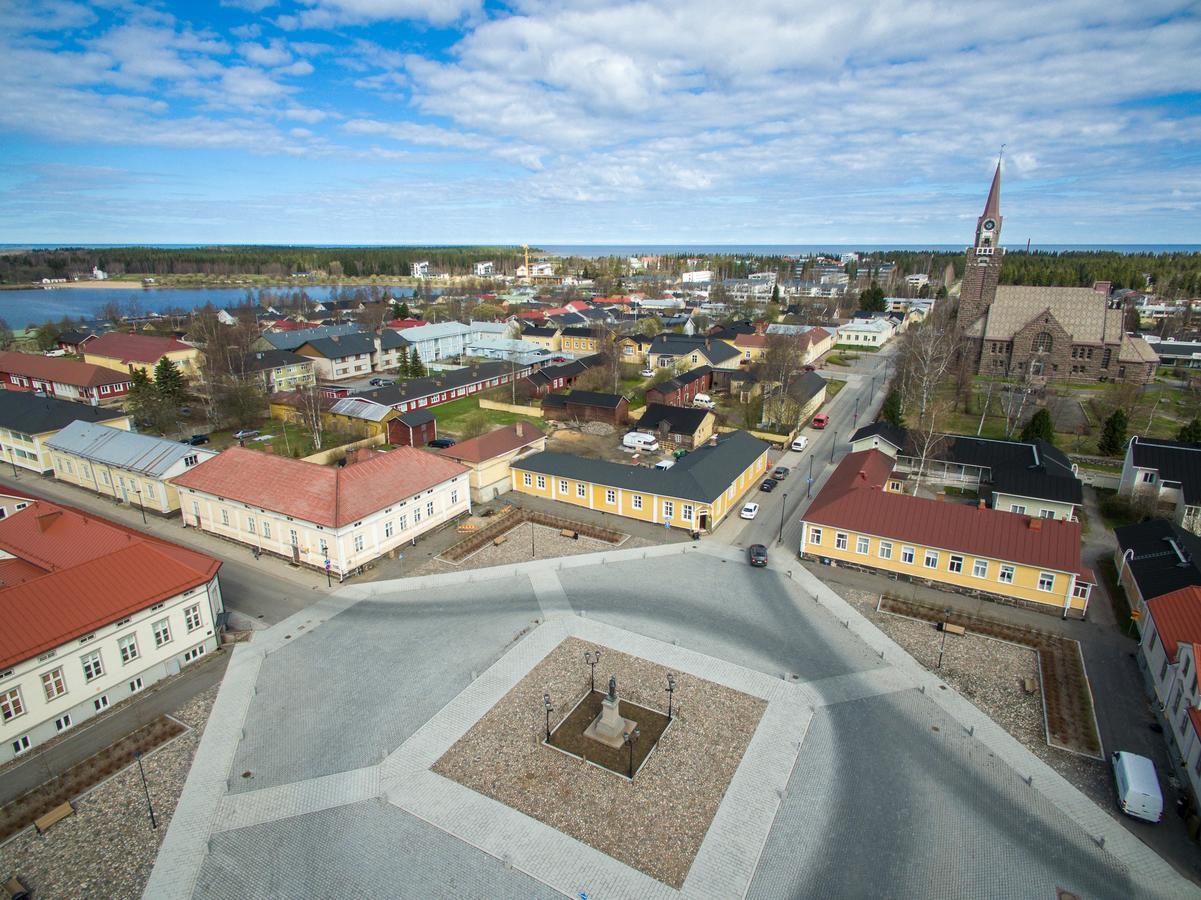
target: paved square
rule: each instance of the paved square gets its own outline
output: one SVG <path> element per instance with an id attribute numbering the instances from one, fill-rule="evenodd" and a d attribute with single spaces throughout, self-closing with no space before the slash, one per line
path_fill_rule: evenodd
<path id="1" fill-rule="evenodd" d="M 785 563 L 753 571 L 730 548 L 676 544 L 346 588 L 237 648 L 146 893 L 150 897 L 322 895 L 424 897 L 618 897 L 965 896 L 1048 897 L 1059 887 L 1089 897 L 1198 896 L 1195 887 L 989 719 L 915 662 L 806 570 Z M 437 773 L 438 762 L 567 639 L 587 642 L 681 675 L 681 686 L 698 678 L 762 700 L 766 705 L 683 879 L 662 872 L 665 881 L 575 836 Z M 541 686 L 525 715 L 540 718 Z"/>

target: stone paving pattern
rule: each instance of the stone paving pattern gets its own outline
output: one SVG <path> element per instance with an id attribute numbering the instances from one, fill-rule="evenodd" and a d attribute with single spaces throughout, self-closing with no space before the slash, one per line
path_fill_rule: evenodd
<path id="1" fill-rule="evenodd" d="M 1095 805 L 806 571 L 790 563 L 752 571 L 737 550 L 709 545 L 674 544 L 348 589 L 267 631 L 236 652 L 189 782 L 149 885 L 147 897 L 229 896 L 226 874 L 236 873 L 239 896 L 280 895 L 302 880 L 271 866 L 273 852 L 312 879 L 304 893 L 386 896 L 476 896 L 477 874 L 491 897 L 538 896 L 543 884 L 570 896 L 668 897 L 789 896 L 1052 896 L 1057 885 L 1087 896 L 1197 896 L 1197 891 Z M 569 633 L 768 699 L 768 707 L 680 892 L 673 890 L 552 829 L 429 771 L 434 761 Z M 422 835 L 373 843 L 373 825 L 390 835 L 411 827 Z M 323 716 L 302 710 L 316 689 Z M 241 770 L 253 770 L 255 785 L 242 785 Z M 463 881 L 444 889 L 441 881 L 461 872 Z"/>

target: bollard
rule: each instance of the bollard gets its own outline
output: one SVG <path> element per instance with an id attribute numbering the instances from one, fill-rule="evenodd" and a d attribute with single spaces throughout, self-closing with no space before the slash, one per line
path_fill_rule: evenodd
<path id="1" fill-rule="evenodd" d="M 1033 779 L 1032 775 L 1027 775 L 1024 780 L 1025 780 L 1028 785 L 1028 786 L 1032 786 L 1032 783 Z"/>
<path id="2" fill-rule="evenodd" d="M 966 730 L 967 730 L 967 734 L 970 736 L 974 736 L 974 725 L 969 725 Z"/>

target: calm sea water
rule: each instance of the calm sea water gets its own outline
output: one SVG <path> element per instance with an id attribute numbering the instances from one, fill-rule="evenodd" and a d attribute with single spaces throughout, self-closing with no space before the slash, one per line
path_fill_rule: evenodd
<path id="1" fill-rule="evenodd" d="M 192 310 L 210 303 L 219 308 L 244 305 L 247 299 L 247 290 L 231 288 L 201 289 L 145 289 L 136 286 L 128 288 L 60 288 L 0 291 L 0 316 L 14 329 L 50 321 L 60 321 L 65 315 L 74 319 L 98 317 L 108 304 L 117 303 L 124 313 L 164 312 L 177 309 Z M 313 300 L 327 300 L 336 286 L 308 286 L 303 290 Z M 388 287 L 389 293 L 395 296 L 412 296 L 414 289 L 406 287 Z M 264 291 L 269 294 L 281 294 L 300 290 L 283 287 Z M 252 292 L 257 301 L 258 290 Z"/>

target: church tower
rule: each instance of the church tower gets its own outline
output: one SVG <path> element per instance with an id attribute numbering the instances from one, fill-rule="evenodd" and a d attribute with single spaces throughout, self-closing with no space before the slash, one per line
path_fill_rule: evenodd
<path id="1" fill-rule="evenodd" d="M 1001 160 L 998 161 L 983 214 L 978 219 L 974 245 L 967 250 L 965 271 L 961 287 L 957 323 L 960 329 L 967 329 L 985 315 L 995 298 L 1004 251 L 998 246 L 1002 219 L 1000 211 Z"/>

